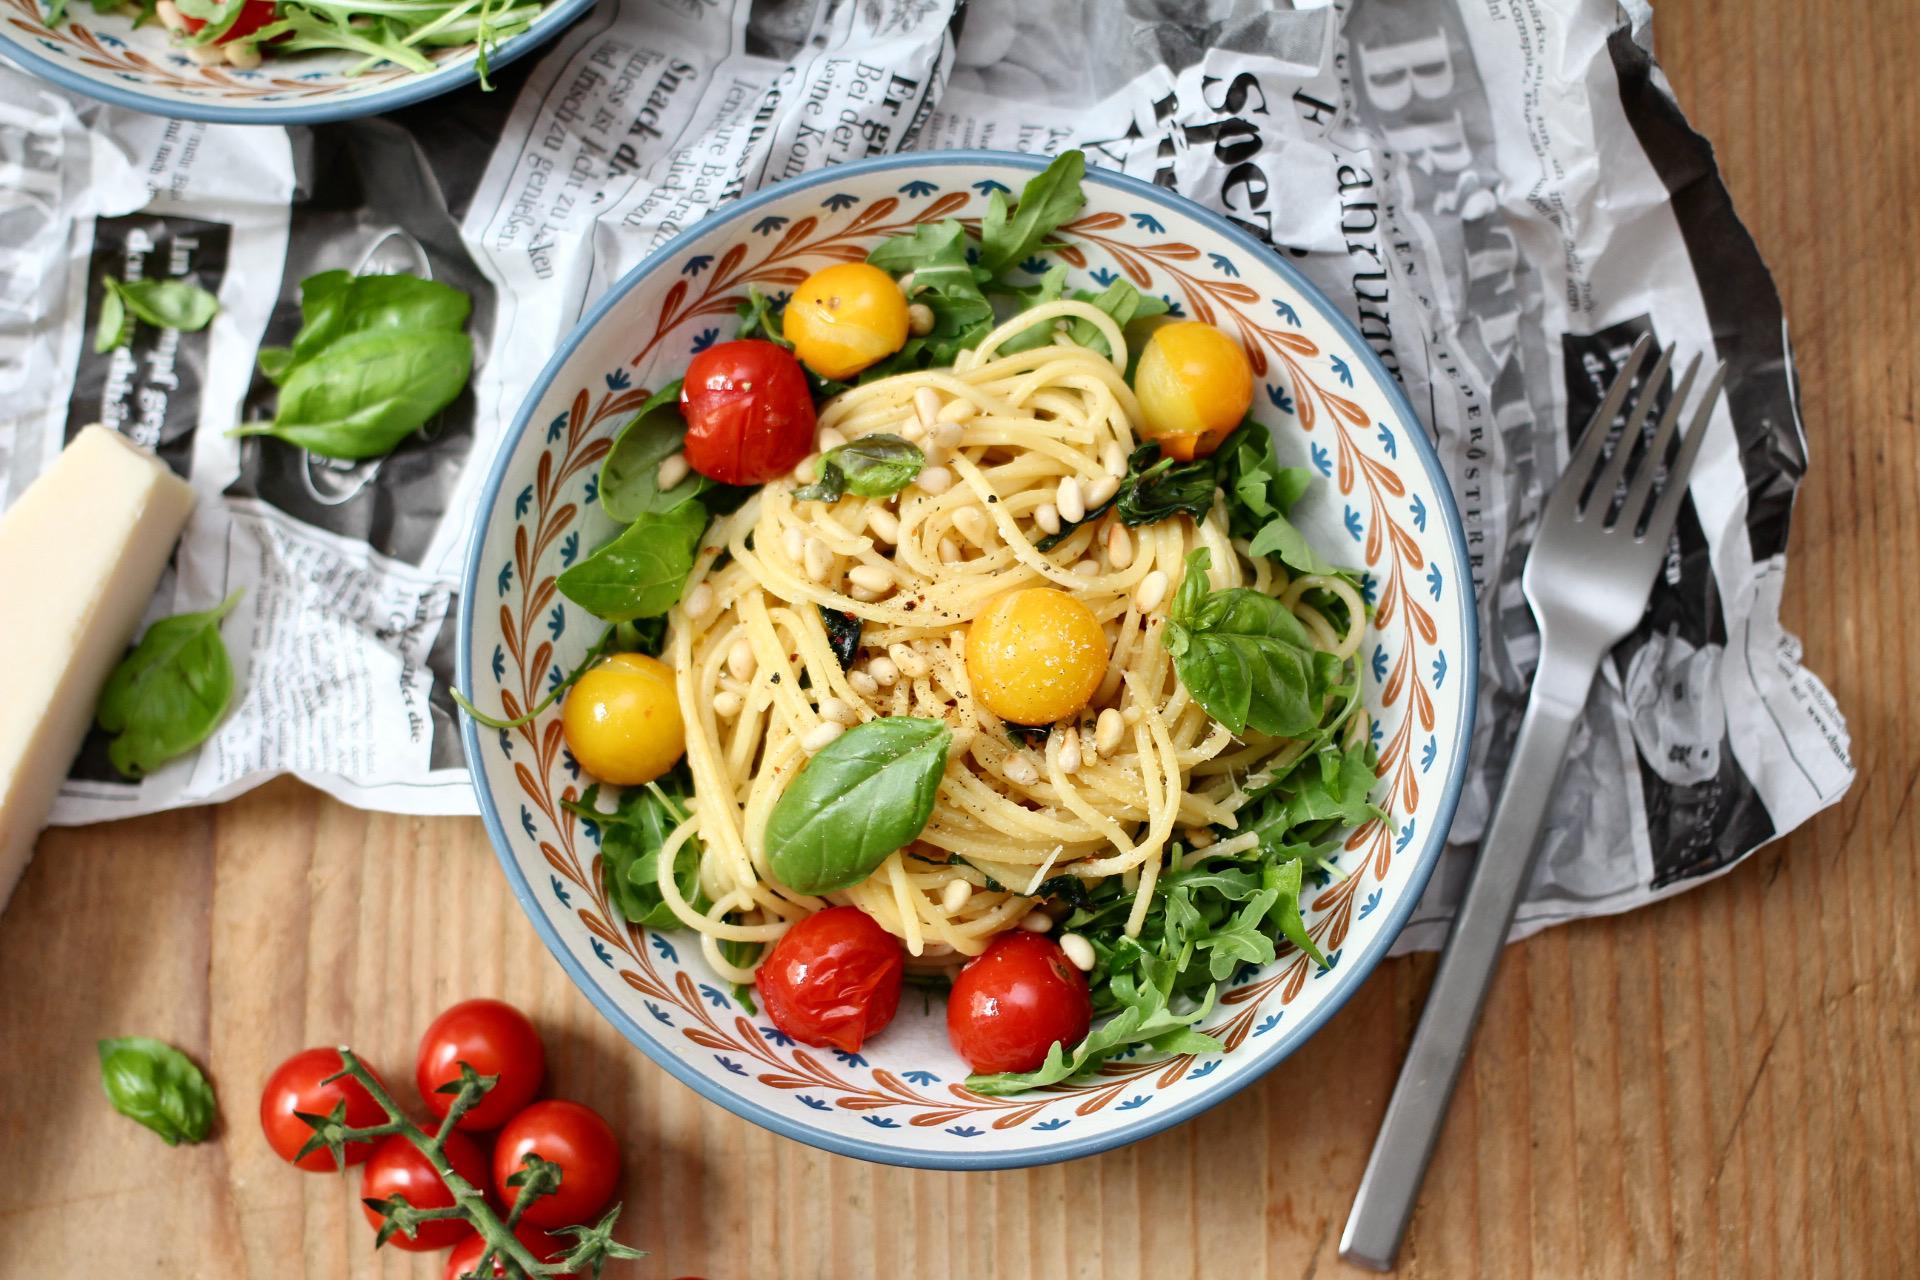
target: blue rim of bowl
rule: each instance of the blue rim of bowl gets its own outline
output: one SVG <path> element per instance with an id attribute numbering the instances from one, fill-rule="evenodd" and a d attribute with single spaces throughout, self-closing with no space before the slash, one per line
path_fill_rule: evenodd
<path id="1" fill-rule="evenodd" d="M 36 75 L 72 91 L 113 105 L 162 117 L 211 123 L 270 126 L 317 124 L 381 114 L 460 88 L 479 79 L 474 59 L 401 80 L 384 89 L 343 99 L 323 98 L 311 104 L 224 106 L 184 98 L 168 98 L 96 79 L 29 48 L 23 39 L 0 27 L 0 52 Z M 598 0 L 555 0 L 528 30 L 501 43 L 489 58 L 489 72 L 496 71 L 555 38 Z"/>
<path id="2" fill-rule="evenodd" d="M 1038 1166 L 1086 1157 L 1131 1144 L 1186 1121 L 1256 1081 L 1305 1043 L 1343 1007 L 1390 948 L 1417 904 L 1439 858 L 1464 783 L 1477 705 L 1479 640 L 1476 607 L 1466 610 L 1462 633 L 1467 653 L 1464 709 L 1455 739 L 1453 765 L 1412 876 L 1375 939 L 1344 971 L 1349 976 L 1314 1011 L 1267 1048 L 1250 1068 L 1132 1125 L 1068 1142 L 971 1154 L 898 1148 L 814 1129 L 721 1086 L 688 1066 L 609 998 L 560 937 L 521 870 L 500 814 L 476 769 L 473 784 L 487 830 L 517 899 L 551 952 L 596 1008 L 657 1064 L 710 1101 L 775 1133 L 833 1153 L 890 1165 L 937 1170 L 978 1171 Z M 1336 328 L 1383 388 L 1440 496 L 1456 582 L 1473 582 L 1456 502 L 1431 440 L 1400 386 L 1356 328 L 1318 288 L 1270 248 L 1209 210 L 1155 185 L 1090 167 L 1084 181 L 1121 190 L 1193 218 L 1216 234 L 1270 263 Z M 479 585 L 480 555 L 509 463 L 540 402 L 571 355 L 589 333 L 639 280 L 684 251 L 683 245 L 713 228 L 698 225 L 664 245 L 615 284 L 573 329 L 542 370 L 500 446 L 481 497 L 463 578 L 456 657 L 456 685 L 471 700 L 473 615 Z M 831 167 L 772 185 L 725 210 L 733 219 L 798 190 L 842 181 L 848 176 L 886 170 L 981 164 L 1040 171 L 1046 160 L 1022 153 L 960 150 L 880 156 Z M 462 715 L 463 744 L 470 762 L 482 759 L 477 721 Z"/>

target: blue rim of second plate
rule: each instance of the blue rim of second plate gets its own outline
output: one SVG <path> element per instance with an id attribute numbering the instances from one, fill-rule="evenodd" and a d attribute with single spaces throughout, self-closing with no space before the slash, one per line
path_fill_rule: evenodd
<path id="1" fill-rule="evenodd" d="M 596 1008 L 653 1061 L 710 1101 L 775 1133 L 829 1152 L 884 1164 L 937 1170 L 978 1171 L 1038 1166 L 1086 1157 L 1134 1143 L 1194 1117 L 1253 1083 L 1298 1049 L 1343 1007 L 1389 950 L 1419 900 L 1441 854 L 1465 778 L 1477 705 L 1479 650 L 1477 606 L 1464 616 L 1465 667 L 1464 710 L 1454 742 L 1454 762 L 1405 891 L 1368 947 L 1344 968 L 1347 978 L 1326 1000 L 1230 1079 L 1130 1125 L 1069 1142 L 968 1154 L 891 1147 L 808 1126 L 728 1089 L 687 1066 L 608 996 L 560 936 L 519 865 L 499 812 L 473 764 L 475 791 L 486 829 L 516 897 L 554 957 Z M 1105 170 L 1088 168 L 1084 181 L 1116 188 L 1194 218 L 1214 233 L 1269 262 L 1340 332 L 1390 400 L 1440 498 L 1456 582 L 1473 582 L 1457 503 L 1433 445 L 1402 389 L 1351 321 L 1322 292 L 1273 250 L 1211 211 L 1155 185 Z M 660 248 L 613 285 L 571 331 L 531 386 L 512 426 L 502 439 L 481 497 L 463 576 L 456 650 L 456 685 L 471 700 L 473 619 L 482 550 L 508 466 L 540 402 L 582 340 L 641 279 L 685 251 L 683 246 L 713 229 L 697 225 Z M 729 221 L 795 191 L 869 172 L 954 165 L 998 165 L 1038 172 L 1046 160 L 1022 153 L 958 150 L 881 156 L 830 167 L 766 187 L 722 211 Z M 462 739 L 470 762 L 482 759 L 478 722 L 462 715 Z"/>
<path id="2" fill-rule="evenodd" d="M 223 106 L 187 98 L 168 98 L 93 78 L 29 48 L 22 36 L 0 28 L 0 53 L 38 76 L 61 87 L 108 104 L 162 117 L 211 123 L 268 126 L 309 125 L 364 117 L 392 111 L 463 87 L 479 79 L 475 60 L 398 81 L 385 89 L 341 99 L 321 98 L 311 104 Z M 528 30 L 501 43 L 489 58 L 489 72 L 496 71 L 563 33 L 598 0 L 555 0 Z"/>

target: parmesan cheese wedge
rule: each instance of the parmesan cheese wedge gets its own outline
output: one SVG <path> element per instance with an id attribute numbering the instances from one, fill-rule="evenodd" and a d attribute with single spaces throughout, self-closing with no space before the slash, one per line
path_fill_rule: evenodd
<path id="1" fill-rule="evenodd" d="M 0 670 L 7 674 L 8 694 L 0 703 L 0 909 L 5 908 L 92 720 L 104 682 L 125 652 L 195 502 L 194 490 L 157 459 L 117 433 L 96 425 L 85 427 L 0 520 Z"/>

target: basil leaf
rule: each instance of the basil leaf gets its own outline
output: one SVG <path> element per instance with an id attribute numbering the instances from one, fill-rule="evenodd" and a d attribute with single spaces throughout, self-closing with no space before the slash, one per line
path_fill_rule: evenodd
<path id="1" fill-rule="evenodd" d="M 794 499 L 833 502 L 848 493 L 864 497 L 882 497 L 898 492 L 912 482 L 925 465 L 925 455 L 919 447 L 897 435 L 881 433 L 861 437 L 827 451 L 822 460 L 820 482 L 794 491 Z"/>
<path id="2" fill-rule="evenodd" d="M 1117 508 L 1122 522 L 1131 528 L 1156 523 L 1183 512 L 1197 523 L 1203 520 L 1212 505 L 1219 476 L 1212 458 L 1202 458 L 1183 463 L 1160 457 L 1159 445 L 1150 442 L 1135 450 L 1129 461 L 1129 472 L 1117 495 Z"/>
<path id="3" fill-rule="evenodd" d="M 1187 556 L 1187 570 L 1161 641 L 1174 656 L 1175 670 L 1193 698 L 1213 717 L 1238 736 L 1248 727 L 1273 736 L 1298 737 L 1313 731 L 1321 716 L 1311 695 L 1316 680 L 1315 649 L 1303 625 L 1279 601 L 1244 587 L 1208 593 L 1204 573 L 1211 560 L 1209 549 L 1198 548 Z"/>
<path id="4" fill-rule="evenodd" d="M 125 343 L 129 336 L 130 321 L 115 280 L 110 276 L 103 280 L 104 289 L 93 349 L 96 354 L 104 354 Z"/>
<path id="5" fill-rule="evenodd" d="M 233 692 L 233 671 L 218 625 L 242 597 L 237 590 L 214 609 L 174 616 L 152 624 L 132 651 L 111 673 L 101 694 L 96 716 L 100 729 L 116 736 L 109 746 L 109 760 L 122 775 L 137 779 L 205 741 L 226 713 Z"/>
<path id="6" fill-rule="evenodd" d="M 865 879 L 891 854 L 917 838 L 930 817 L 944 772 L 952 734 L 945 722 L 896 715 L 869 721 L 845 732 L 812 757 L 786 789 L 769 815 L 764 837 L 771 870 L 782 883 L 802 893 L 819 894 L 847 888 Z"/>
<path id="7" fill-rule="evenodd" d="M 859 653 L 864 624 L 859 615 L 817 604 L 817 608 L 825 628 L 830 646 L 844 671 L 851 668 Z"/>
<path id="8" fill-rule="evenodd" d="M 659 858 L 667 838 L 687 815 L 692 789 L 683 764 L 654 783 L 624 791 L 612 814 L 597 810 L 600 784 L 592 783 L 578 801 L 562 800 L 563 808 L 599 830 L 602 880 L 612 904 L 628 922 L 644 927 L 662 929 L 680 927 L 679 917 L 665 902 L 658 883 Z M 695 837 L 684 842 L 675 855 L 674 881 L 683 898 L 700 910 L 707 908 L 699 884 L 700 843 Z"/>
<path id="9" fill-rule="evenodd" d="M 598 492 L 601 505 L 611 518 L 628 524 L 645 512 L 663 513 L 714 489 L 729 488 L 693 470 L 666 492 L 658 488 L 658 466 L 670 456 L 683 451 L 687 423 L 677 407 L 682 381 L 674 380 L 650 397 L 616 437 L 601 467 Z M 741 490 L 741 501 L 749 490 Z"/>
<path id="10" fill-rule="evenodd" d="M 1130 322 L 1167 312 L 1170 308 L 1167 301 L 1155 295 L 1143 295 L 1127 280 L 1121 278 L 1097 295 L 1082 289 L 1073 294 L 1076 300 L 1090 303 L 1107 313 L 1123 331 Z M 1092 321 L 1077 318 L 1069 334 L 1072 341 L 1106 356 L 1111 356 L 1111 350 L 1103 333 Z"/>
<path id="11" fill-rule="evenodd" d="M 174 279 L 144 280 L 116 282 L 114 287 L 129 311 L 139 319 L 158 328 L 170 328 L 183 331 L 196 331 L 206 327 L 218 310 L 217 298 L 208 291 L 185 281 Z"/>
<path id="12" fill-rule="evenodd" d="M 612 540 L 558 576 L 555 583 L 562 594 L 603 620 L 621 622 L 664 614 L 679 600 L 708 520 L 708 512 L 698 500 L 689 500 L 664 513 L 644 512 Z"/>
<path id="13" fill-rule="evenodd" d="M 215 1110 L 215 1097 L 203 1074 L 186 1056 L 163 1042 L 143 1037 L 101 1038 L 97 1043 L 103 1089 L 115 1110 L 151 1129 L 170 1145 L 203 1142 L 209 1134 Z"/>
<path id="14" fill-rule="evenodd" d="M 1075 215 L 1086 201 L 1080 184 L 1085 171 L 1084 156 L 1078 149 L 1063 153 L 1025 185 L 1017 205 L 1009 212 L 1005 190 L 994 190 L 981 224 L 979 264 L 991 279 L 1034 254 L 1051 233 Z"/>
<path id="15" fill-rule="evenodd" d="M 1198 1008 L 1182 1016 L 1167 1011 L 1167 995 L 1151 984 L 1128 993 L 1130 998 L 1116 1015 L 1092 1031 L 1068 1054 L 1059 1041 L 1054 1042 L 1043 1065 L 1033 1072 L 968 1076 L 965 1088 L 985 1096 L 1002 1096 L 1051 1085 L 1092 1071 L 1108 1058 L 1131 1045 L 1145 1043 L 1166 1052 L 1200 1053 L 1222 1051 L 1224 1047 L 1215 1039 L 1189 1029 L 1211 1011 L 1215 992 L 1210 987 Z"/>

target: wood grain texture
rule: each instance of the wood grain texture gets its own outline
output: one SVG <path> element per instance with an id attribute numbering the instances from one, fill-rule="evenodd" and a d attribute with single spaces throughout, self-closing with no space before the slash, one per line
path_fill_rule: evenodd
<path id="1" fill-rule="evenodd" d="M 306 1044 L 349 1041 L 403 1086 L 416 1036 L 439 1007 L 467 995 L 497 995 L 529 1009 L 549 1040 L 552 1090 L 600 1108 L 626 1142 L 626 1238 L 654 1251 L 625 1275 L 723 1280 L 1025 1280 L 1344 1275 L 1334 1245 L 1427 983 L 1431 958 L 1386 963 L 1328 1029 L 1263 1081 L 1193 1122 L 1131 1148 L 1066 1166 L 991 1175 L 915 1173 L 834 1158 L 763 1132 L 702 1101 L 627 1046 L 572 987 L 513 903 L 478 823 L 362 814 L 286 782 L 217 808 L 47 835 L 0 928 L 0 1145 L 13 1165 L 0 1187 L 0 1276 L 438 1278 L 441 1256 L 375 1255 L 349 1181 L 293 1173 L 267 1152 L 252 1115 L 259 1086 L 275 1061 Z M 1560 928 L 1510 950 L 1401 1263 L 1407 1277 L 1892 1277 L 1920 1273 L 1915 1138 L 1920 1112 L 1915 1000 L 1920 944 L 1914 805 L 1920 774 L 1920 642 L 1906 604 L 1920 522 L 1915 422 L 1920 164 L 1920 26 L 1902 0 L 1669 0 L 1658 7 L 1657 50 L 1690 118 L 1714 142 L 1738 207 L 1776 273 L 1793 328 L 1813 464 L 1795 519 L 1785 617 L 1848 715 L 1862 776 L 1845 802 L 1716 882 L 1634 915 Z M 132 1032 L 169 1038 L 207 1065 L 224 1105 L 215 1143 L 173 1151 L 108 1109 L 98 1089 L 93 1039 Z"/>

